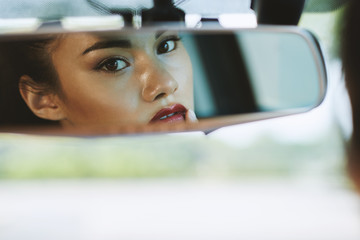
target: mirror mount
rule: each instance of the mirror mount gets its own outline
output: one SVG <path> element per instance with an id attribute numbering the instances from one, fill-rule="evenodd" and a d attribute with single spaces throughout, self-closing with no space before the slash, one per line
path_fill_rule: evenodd
<path id="1" fill-rule="evenodd" d="M 262 24 L 285 25 L 297 25 L 305 5 L 305 0 L 252 0 L 251 7 L 255 12 L 257 16 L 257 20 L 258 24 Z"/>
<path id="2" fill-rule="evenodd" d="M 160 24 L 179 23 L 185 23 L 185 12 L 179 8 L 177 8 L 172 0 L 153 0 L 153 7 L 148 9 L 144 8 L 137 9 L 123 8 L 111 8 L 95 0 L 86 0 L 94 9 L 107 14 L 113 14 L 122 16 L 127 27 L 132 27 L 134 24 L 134 18 L 139 11 L 141 15 L 141 26 L 155 26 Z"/>
<path id="3" fill-rule="evenodd" d="M 153 8 L 147 9 L 142 10 L 141 14 L 142 20 L 142 25 L 144 26 L 148 26 L 155 25 L 163 23 L 185 23 L 185 12 L 174 5 L 173 0 L 153 0 L 154 4 Z"/>

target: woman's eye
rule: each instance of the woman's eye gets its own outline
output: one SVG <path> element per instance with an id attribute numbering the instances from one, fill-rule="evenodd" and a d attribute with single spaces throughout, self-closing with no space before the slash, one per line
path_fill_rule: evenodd
<path id="1" fill-rule="evenodd" d="M 162 42 L 161 41 L 160 45 L 159 45 L 157 50 L 157 54 L 162 54 L 167 53 L 173 51 L 176 47 L 176 40 L 167 40 Z"/>
<path id="2" fill-rule="evenodd" d="M 100 64 L 99 69 L 111 72 L 116 72 L 121 70 L 129 66 L 129 63 L 126 61 L 122 59 L 118 58 L 114 58 L 106 60 Z"/>

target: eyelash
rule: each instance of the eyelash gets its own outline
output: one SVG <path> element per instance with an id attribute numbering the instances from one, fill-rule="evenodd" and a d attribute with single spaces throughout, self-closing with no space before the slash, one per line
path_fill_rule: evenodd
<path id="1" fill-rule="evenodd" d="M 100 62 L 95 68 L 95 70 L 101 70 L 107 72 L 115 73 L 124 69 L 131 65 L 130 64 L 126 59 L 125 59 L 121 57 L 110 57 Z M 168 36 L 159 43 L 156 50 L 158 55 L 160 55 L 168 53 L 173 51 L 177 49 L 178 42 L 182 39 L 178 36 Z M 104 69 L 105 66 L 112 61 L 117 61 L 119 60 L 125 63 L 125 66 L 121 67 L 123 68 L 112 70 L 108 69 Z M 166 50 L 166 52 L 159 52 L 159 48 L 164 44 L 168 42 L 173 40 L 174 44 L 174 48 L 169 51 Z"/>
<path id="2" fill-rule="evenodd" d="M 173 51 L 177 49 L 178 45 L 178 42 L 182 39 L 178 36 L 174 36 L 176 35 L 172 36 L 169 36 L 162 40 L 158 45 L 156 51 L 158 55 L 160 55 L 168 53 Z M 161 53 L 159 52 L 159 48 L 164 44 L 170 41 L 173 41 L 174 43 L 174 48 L 169 51 L 168 51 Z"/>
<path id="3" fill-rule="evenodd" d="M 119 57 L 110 57 L 100 62 L 95 68 L 95 70 L 102 70 L 106 72 L 112 72 L 114 73 L 122 70 L 130 66 L 130 64 L 126 59 Z M 112 70 L 110 69 L 104 69 L 106 66 L 106 64 L 110 64 L 111 63 L 117 61 L 121 61 L 126 64 L 125 65 L 119 69 Z"/>

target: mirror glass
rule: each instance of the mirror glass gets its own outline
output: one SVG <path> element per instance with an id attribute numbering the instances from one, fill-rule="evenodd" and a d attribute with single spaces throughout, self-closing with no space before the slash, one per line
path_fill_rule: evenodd
<path id="1" fill-rule="evenodd" d="M 2 114 L 0 122 L 1 126 L 26 125 L 57 125 L 64 127 L 91 125 L 136 125 L 188 123 L 194 123 L 215 117 L 264 112 L 299 111 L 308 110 L 318 105 L 323 98 L 325 85 L 324 69 L 321 56 L 312 39 L 299 31 L 259 29 L 225 30 L 131 30 L 91 32 L 73 32 L 26 35 L 4 36 L 0 39 L 0 85 L 0 105 Z"/>

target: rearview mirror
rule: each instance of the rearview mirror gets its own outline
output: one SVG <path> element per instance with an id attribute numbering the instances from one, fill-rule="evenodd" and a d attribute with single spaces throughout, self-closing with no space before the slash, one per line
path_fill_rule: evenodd
<path id="1" fill-rule="evenodd" d="M 198 129 L 206 131 L 226 125 L 303 112 L 316 107 L 324 97 L 326 86 L 326 77 L 323 59 L 316 40 L 310 33 L 295 27 L 260 27 L 253 29 L 226 30 L 222 29 L 150 29 L 109 31 L 44 33 L 21 35 L 3 35 L 0 40 L 0 82 L 1 86 L 0 107 L 2 114 L 0 121 L 3 131 L 14 131 L 17 127 L 54 126 L 57 131 L 82 129 L 88 133 L 96 129 L 102 133 L 114 133 Z"/>

